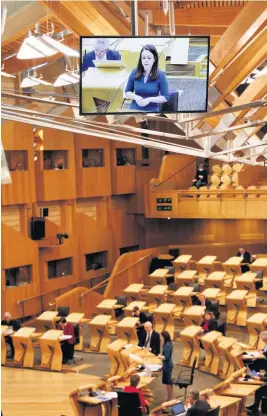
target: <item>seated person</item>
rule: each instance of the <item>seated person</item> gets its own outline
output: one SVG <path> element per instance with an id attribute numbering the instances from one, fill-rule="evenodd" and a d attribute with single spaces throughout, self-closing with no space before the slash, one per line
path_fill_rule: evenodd
<path id="1" fill-rule="evenodd" d="M 1 321 L 1 325 L 5 326 L 12 327 L 13 331 L 16 331 L 20 329 L 21 325 L 19 320 L 14 320 L 12 319 L 12 315 L 8 312 L 7 311 L 4 315 L 4 319 Z M 10 346 L 11 352 L 10 358 L 14 358 L 14 348 L 13 344 L 12 337 L 8 336 L 5 337 L 5 342 Z"/>
<path id="2" fill-rule="evenodd" d="M 250 263 L 251 261 L 251 254 L 245 250 L 245 248 L 241 246 L 236 256 L 238 257 L 242 257 L 241 268 L 242 273 L 245 273 L 250 270 L 249 266 L 246 264 L 243 263 Z"/>
<path id="3" fill-rule="evenodd" d="M 246 407 L 246 409 L 248 413 L 248 415 L 255 416 L 259 416 L 259 407 L 262 400 L 262 398 L 267 396 L 267 375 L 263 376 L 259 374 L 256 376 L 252 376 L 253 379 L 259 381 L 263 381 L 264 383 L 255 393 L 254 403 L 250 406 Z"/>
<path id="4" fill-rule="evenodd" d="M 199 396 L 199 391 L 193 390 L 188 394 L 187 400 L 188 398 L 188 405 L 190 406 L 187 411 L 186 416 L 206 416 L 210 407 L 209 403 L 205 400 L 201 400 Z"/>
<path id="5" fill-rule="evenodd" d="M 206 298 L 202 293 L 200 293 L 192 298 L 193 303 L 194 305 L 205 306 L 207 310 L 211 307 L 211 301 Z"/>
<path id="6" fill-rule="evenodd" d="M 62 317 L 58 322 L 57 327 L 58 330 L 63 330 L 63 334 L 66 335 L 71 335 L 71 338 L 62 342 L 61 346 L 63 357 L 62 363 L 65 364 L 68 360 L 72 360 L 73 359 L 74 351 L 74 345 L 75 339 L 74 332 L 74 328 L 72 324 L 67 322 L 66 318 Z"/>
<path id="7" fill-rule="evenodd" d="M 198 189 L 203 186 L 207 186 L 208 182 L 208 173 L 204 170 L 204 166 L 205 165 L 201 164 L 198 169 L 196 173 L 196 176 L 194 180 L 193 178 L 192 185 L 192 186 L 196 186 L 197 190 Z"/>
<path id="8" fill-rule="evenodd" d="M 85 71 L 90 67 L 95 67 L 93 60 L 121 60 L 121 56 L 119 52 L 112 50 L 109 49 L 109 39 L 105 38 L 96 38 L 94 44 L 94 50 L 88 53 L 83 57 L 82 69 L 83 73 Z"/>
<path id="9" fill-rule="evenodd" d="M 202 328 L 201 333 L 205 334 L 212 331 L 217 331 L 218 329 L 218 323 L 214 316 L 212 312 L 207 311 L 205 313 L 203 321 L 201 325 Z"/>
<path id="10" fill-rule="evenodd" d="M 125 386 L 124 388 L 124 392 L 129 393 L 138 393 L 140 401 L 141 409 L 142 413 L 146 411 L 146 407 L 148 404 L 148 403 L 144 398 L 143 394 L 141 390 L 137 388 L 137 386 L 140 380 L 140 376 L 136 374 L 137 375 L 132 375 L 130 379 L 130 386 Z"/>
<path id="11" fill-rule="evenodd" d="M 152 323 L 148 321 L 144 323 L 144 330 L 145 330 L 139 340 L 138 346 L 141 347 L 146 348 L 154 354 L 157 355 L 160 353 L 160 337 L 159 333 L 155 332 L 153 329 Z"/>
<path id="12" fill-rule="evenodd" d="M 262 331 L 264 332 L 261 332 L 260 336 L 262 340 L 266 345 L 265 345 L 264 349 L 258 351 L 266 357 L 264 358 L 259 358 L 255 360 L 248 364 L 248 367 L 252 370 L 258 371 L 263 370 L 267 371 L 267 331 Z"/>

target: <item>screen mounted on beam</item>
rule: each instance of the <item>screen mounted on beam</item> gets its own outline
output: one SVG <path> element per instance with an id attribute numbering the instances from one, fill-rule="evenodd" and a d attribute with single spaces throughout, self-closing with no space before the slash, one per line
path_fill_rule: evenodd
<path id="1" fill-rule="evenodd" d="M 184 113 L 207 112 L 208 77 L 209 69 L 209 51 L 210 37 L 184 37 L 80 37 L 81 74 L 80 89 L 80 115 L 94 114 L 165 113 Z"/>

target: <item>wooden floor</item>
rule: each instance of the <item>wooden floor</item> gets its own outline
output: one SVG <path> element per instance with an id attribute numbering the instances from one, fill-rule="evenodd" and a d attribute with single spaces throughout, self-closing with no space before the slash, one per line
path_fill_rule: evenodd
<path id="1" fill-rule="evenodd" d="M 68 398 L 70 392 L 79 386 L 95 381 L 98 377 L 89 375 L 68 373 L 58 373 L 41 371 L 2 367 L 2 408 L 3 416 L 75 416 Z"/>

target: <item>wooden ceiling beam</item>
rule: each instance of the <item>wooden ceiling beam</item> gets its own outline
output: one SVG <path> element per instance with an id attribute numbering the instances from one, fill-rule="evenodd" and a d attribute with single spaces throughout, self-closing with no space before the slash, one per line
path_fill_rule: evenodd
<path id="1" fill-rule="evenodd" d="M 231 62 L 231 61 L 245 46 L 256 34 L 262 25 L 266 25 L 267 17 L 267 9 L 266 2 L 254 1 L 247 4 L 229 27 L 224 33 L 220 40 L 213 49 L 210 58 L 211 62 L 215 65 L 216 69 L 211 75 L 210 80 L 214 79 L 221 69 Z"/>
<path id="2" fill-rule="evenodd" d="M 131 7 L 129 3 L 127 1 L 119 0 L 120 1 L 116 1 L 117 6 L 127 17 L 131 18 Z M 143 36 L 141 35 L 145 35 L 145 20 L 141 13 L 139 11 L 138 16 L 138 35 Z M 156 32 L 153 26 L 150 24 L 149 26 L 151 36 L 152 35 L 156 35 Z M 138 11 L 139 9 L 139 5 L 140 3 L 138 1 Z M 146 9 L 149 10 L 150 10 L 150 8 Z"/>
<path id="3" fill-rule="evenodd" d="M 215 84 L 216 88 L 221 92 L 221 96 L 218 99 L 214 104 L 214 108 L 225 99 L 225 98 L 231 91 L 235 90 L 246 77 L 266 59 L 267 51 L 267 27 L 265 27 L 255 38 L 250 44 L 224 71 L 219 78 Z"/>
<path id="4" fill-rule="evenodd" d="M 175 26 L 187 26 L 194 27 L 192 26 L 203 27 L 223 27 L 227 28 L 237 16 L 243 8 L 243 6 L 231 6 L 227 7 L 203 8 L 193 8 L 175 9 Z M 169 26 L 169 16 L 164 14 L 163 10 L 159 10 L 155 9 L 157 10 L 153 10 L 153 24 L 156 26 Z"/>
<path id="5" fill-rule="evenodd" d="M 78 36 L 105 35 L 115 36 L 120 34 L 123 35 L 130 35 L 130 24 L 120 16 L 112 14 L 107 8 L 105 4 L 100 4 L 100 2 L 93 2 L 85 1 L 87 2 L 64 1 L 49 1 L 39 0 L 43 6 L 47 7 L 66 27 Z"/>

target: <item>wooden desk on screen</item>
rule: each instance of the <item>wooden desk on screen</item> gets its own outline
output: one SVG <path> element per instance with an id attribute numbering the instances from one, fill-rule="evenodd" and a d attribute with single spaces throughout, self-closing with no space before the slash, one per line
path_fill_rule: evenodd
<path id="1" fill-rule="evenodd" d="M 108 324 L 111 319 L 111 315 L 97 315 L 96 317 L 91 320 L 88 324 L 90 327 L 90 350 L 93 351 L 103 353 L 107 353 L 108 346 L 110 343 L 110 337 L 108 329 Z"/>
<path id="2" fill-rule="evenodd" d="M 267 314 L 263 313 L 257 313 L 252 315 L 248 320 L 247 318 L 247 326 L 249 334 L 249 344 L 256 349 L 263 349 L 265 345 L 265 343 L 261 340 L 260 335 L 261 332 L 265 330 L 265 328 L 267 321 Z"/>
<path id="3" fill-rule="evenodd" d="M 34 364 L 34 349 L 32 340 L 31 336 L 36 330 L 36 328 L 28 327 L 23 327 L 18 330 L 12 337 L 12 339 L 15 351 L 14 360 L 14 364 L 22 365 L 25 367 L 33 368 Z"/>
<path id="4" fill-rule="evenodd" d="M 158 269 L 153 272 L 153 273 L 148 276 L 149 278 L 150 283 L 153 287 L 154 284 L 158 284 L 158 285 L 162 284 L 166 285 L 167 284 L 166 275 L 169 274 L 169 269 Z"/>
<path id="5" fill-rule="evenodd" d="M 168 286 L 166 285 L 156 285 L 149 290 L 147 294 L 148 302 L 149 306 L 149 310 L 153 310 L 157 308 L 160 304 L 165 302 L 166 300 L 166 293 L 168 289 Z"/>
<path id="6" fill-rule="evenodd" d="M 123 309 L 125 316 L 127 316 L 131 317 L 132 315 L 133 309 L 135 306 L 139 307 L 139 308 L 141 312 L 144 308 L 146 304 L 146 302 L 142 301 L 134 301 L 132 302 L 124 308 Z"/>
<path id="7" fill-rule="evenodd" d="M 177 291 L 172 294 L 173 300 L 176 306 L 173 310 L 173 315 L 178 318 L 189 308 L 193 306 L 192 303 L 191 293 L 193 292 L 193 287 L 180 287 Z"/>
<path id="8" fill-rule="evenodd" d="M 83 332 L 82 321 L 84 317 L 85 313 L 71 313 L 66 317 L 66 321 L 71 323 L 79 325 L 79 340 L 80 340 L 79 344 L 75 345 L 75 350 L 80 351 L 82 351 L 84 347 L 84 337 Z"/>
<path id="9" fill-rule="evenodd" d="M 252 394 L 260 387 L 259 385 L 243 384 L 238 384 L 230 383 L 229 385 L 224 388 L 223 388 L 216 390 L 216 394 L 218 394 L 221 396 L 228 396 L 238 398 L 242 399 L 241 400 L 241 402 L 239 410 L 241 413 L 245 410 L 245 405 L 247 397 Z"/>
<path id="10" fill-rule="evenodd" d="M 248 292 L 247 299 L 246 303 L 248 307 L 256 307 L 256 299 L 257 295 L 255 285 L 255 280 L 257 276 L 256 273 L 246 272 L 248 273 L 242 274 L 242 275 L 235 278 L 235 282 L 237 290 L 247 290 Z"/>
<path id="11" fill-rule="evenodd" d="M 126 317 L 121 320 L 116 326 L 116 333 L 120 340 L 126 341 L 127 343 L 132 344 L 138 344 L 138 338 L 136 332 L 136 325 L 139 320 L 138 318 L 132 317 Z"/>
<path id="12" fill-rule="evenodd" d="M 192 255 L 180 255 L 180 256 L 176 258 L 173 262 L 173 266 L 175 267 L 175 275 L 178 276 L 178 274 L 184 272 L 182 271 L 189 270 L 190 268 L 190 261 L 192 257 Z"/>
<path id="13" fill-rule="evenodd" d="M 44 332 L 48 329 L 52 329 L 55 328 L 56 318 L 58 314 L 58 312 L 56 311 L 44 311 L 40 316 L 36 318 L 37 322 L 38 331 L 43 332 Z"/>
<path id="14" fill-rule="evenodd" d="M 228 378 L 234 371 L 235 367 L 235 362 L 233 358 L 230 354 L 230 353 L 237 341 L 235 338 L 228 337 L 224 337 L 220 340 L 219 338 L 218 347 L 220 353 L 223 357 L 223 366 L 221 370 L 219 373 L 220 377 L 224 379 Z"/>
<path id="15" fill-rule="evenodd" d="M 125 345 L 129 343 L 124 339 L 118 339 L 108 345 L 107 351 L 110 362 L 110 372 L 109 376 L 120 375 L 122 376 L 125 372 L 126 370 L 124 361 L 123 361 L 121 356 L 121 352 L 124 346 Z"/>
<path id="16" fill-rule="evenodd" d="M 214 262 L 216 261 L 217 257 L 218 256 L 205 256 L 198 262 L 197 263 L 197 269 L 199 273 L 199 281 L 201 282 L 205 281 L 205 280 L 209 274 L 215 271 L 214 266 Z"/>
<path id="17" fill-rule="evenodd" d="M 231 294 L 226 297 L 227 313 L 227 323 L 235 324 L 241 326 L 246 326 L 247 316 L 247 309 L 246 300 L 248 291 L 246 290 L 234 290 Z"/>
<path id="18" fill-rule="evenodd" d="M 198 337 L 202 329 L 200 326 L 195 326 L 193 325 L 186 328 L 182 331 L 180 333 L 181 341 L 182 341 L 184 345 L 183 354 L 182 360 L 180 362 L 181 364 L 190 366 L 192 367 L 194 359 L 197 358 L 197 366 L 198 368 L 198 364 L 200 355 L 200 346 L 199 342 Z"/>
<path id="19" fill-rule="evenodd" d="M 203 316 L 206 308 L 205 307 L 205 306 L 196 305 L 187 309 L 183 314 L 184 323 L 185 327 L 193 325 L 200 326 L 203 320 Z"/>
<path id="20" fill-rule="evenodd" d="M 213 272 L 206 278 L 205 283 L 205 288 L 213 288 L 220 289 L 219 294 L 218 292 L 219 300 L 219 304 L 224 306 L 226 302 L 225 281 L 226 272 L 214 271 L 216 272 Z"/>
<path id="21" fill-rule="evenodd" d="M 141 293 L 144 286 L 144 284 L 131 284 L 125 289 L 124 290 L 125 295 L 127 295 L 127 299 L 129 303 L 135 301 L 141 301 Z"/>
<path id="22" fill-rule="evenodd" d="M 177 275 L 175 273 L 175 281 L 179 287 L 192 286 L 194 285 L 194 281 L 196 278 L 197 271 L 195 270 L 186 270 L 180 273 L 179 271 Z"/>
<path id="23" fill-rule="evenodd" d="M 175 305 L 176 304 L 167 303 L 163 303 L 154 310 L 155 330 L 156 332 L 160 333 L 163 331 L 168 331 L 170 335 L 172 340 L 174 339 L 174 320 L 172 314 L 173 309 L 174 311 Z"/>
<path id="24" fill-rule="evenodd" d="M 61 371 L 62 363 L 62 352 L 60 344 L 60 336 L 63 335 L 63 331 L 57 330 L 49 330 L 43 335 L 39 339 L 42 356 L 41 361 L 41 367 L 55 371 Z"/>
<path id="25" fill-rule="evenodd" d="M 200 337 L 203 347 L 206 353 L 204 366 L 200 368 L 202 369 L 200 370 L 206 371 L 212 374 L 217 375 L 219 370 L 219 360 L 220 362 L 218 343 L 223 337 L 221 333 L 217 331 L 212 331 Z"/>

